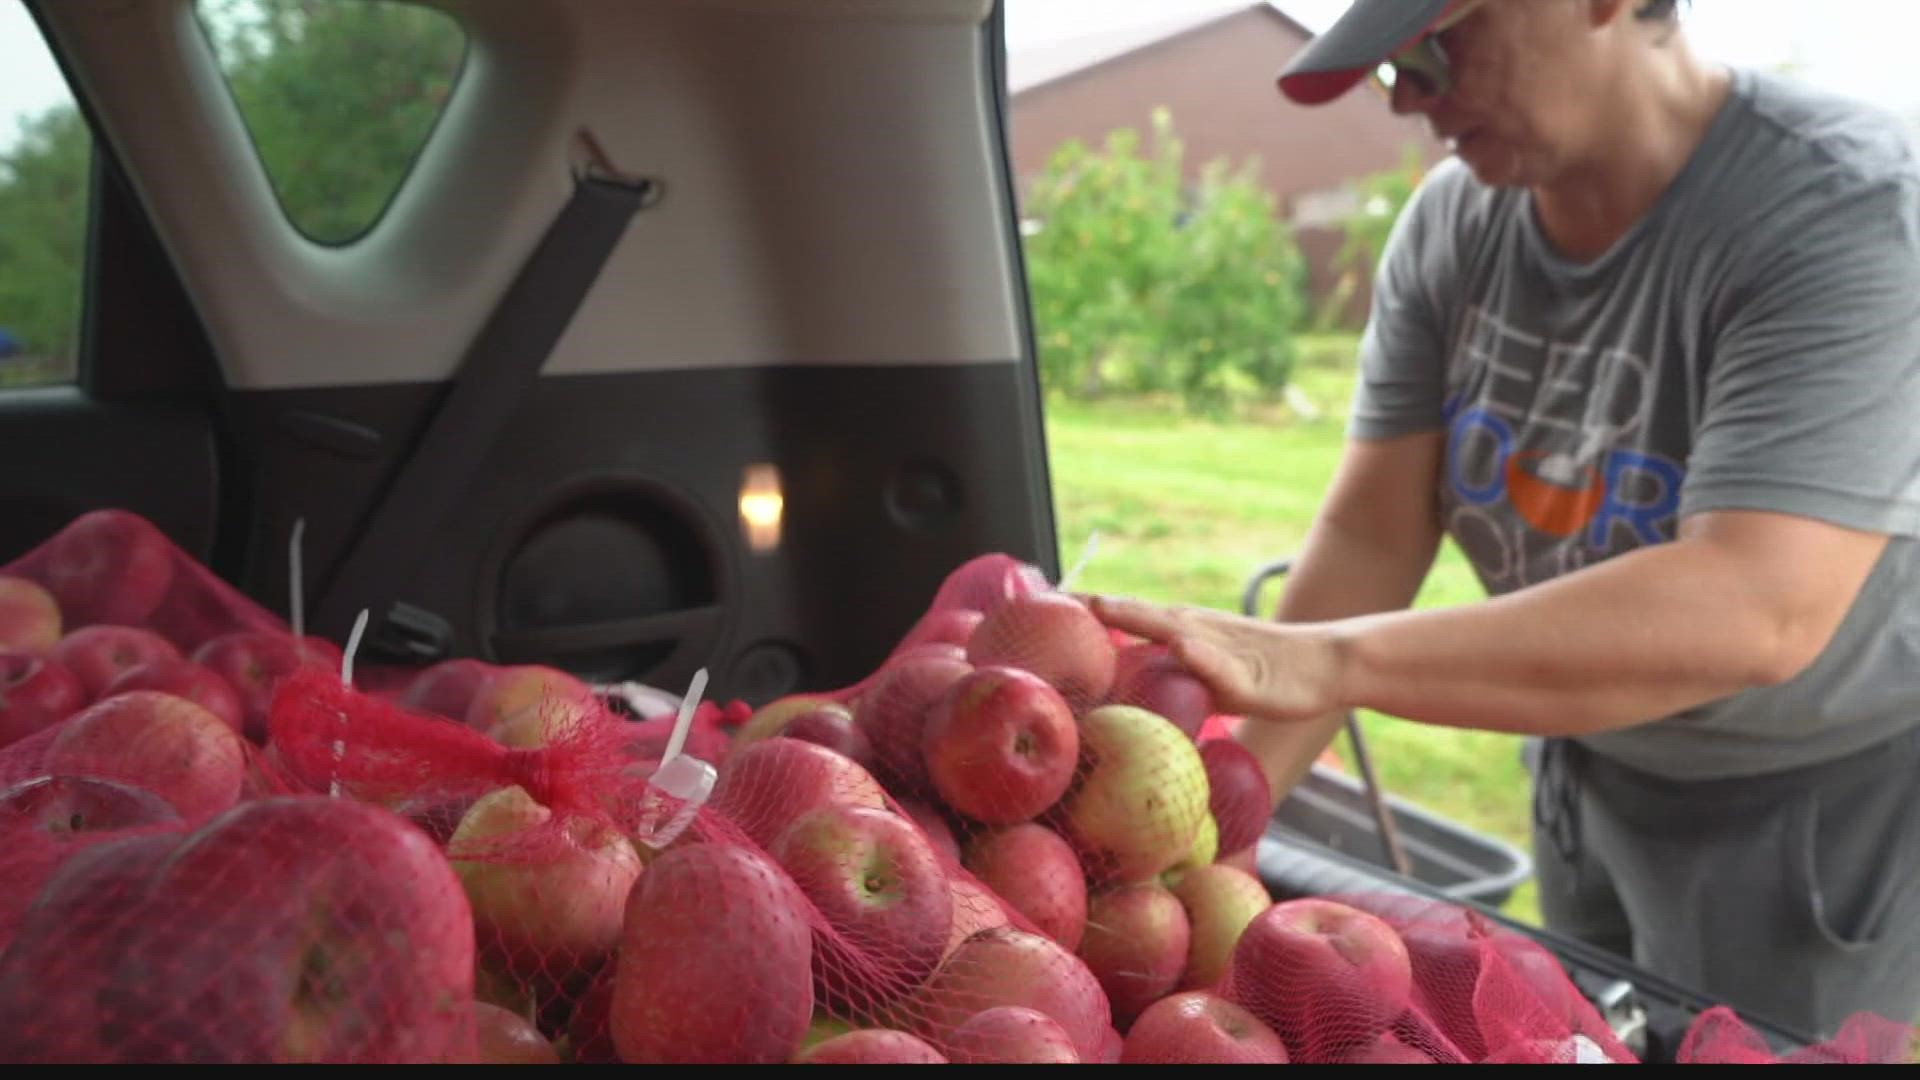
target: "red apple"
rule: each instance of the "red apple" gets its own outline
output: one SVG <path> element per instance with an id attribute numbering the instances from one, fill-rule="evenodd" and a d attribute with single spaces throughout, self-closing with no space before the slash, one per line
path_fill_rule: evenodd
<path id="1" fill-rule="evenodd" d="M 89 699 L 80 680 L 62 664 L 49 658 L 23 652 L 0 651 L 0 748 L 17 742 L 58 723 L 79 710 Z"/>
<path id="2" fill-rule="evenodd" d="M 856 720 L 870 742 L 876 760 L 876 773 L 894 795 L 902 797 L 920 796 L 931 791 L 924 751 L 924 729 L 928 713 L 953 685 L 973 669 L 965 660 L 936 656 L 907 656 L 888 661 L 860 696 L 855 709 Z"/>
<path id="3" fill-rule="evenodd" d="M 1251 845 L 1238 851 L 1229 852 L 1223 847 L 1220 854 L 1216 859 L 1216 864 L 1230 866 L 1252 875 L 1258 875 L 1257 845 Z"/>
<path id="4" fill-rule="evenodd" d="M 884 809 L 828 803 L 800 814 L 776 839 L 768 851 L 812 902 L 839 940 L 816 946 L 815 967 L 819 998 L 830 1005 L 845 1005 L 864 1010 L 888 1001 L 923 981 L 940 961 L 952 924 L 952 898 L 948 881 L 930 842 L 910 820 Z"/>
<path id="5" fill-rule="evenodd" d="M 963 864 L 988 890 L 1019 912 L 1041 932 L 1070 951 L 1079 948 L 1088 918 L 1088 901 L 1084 872 L 1071 846 L 1056 833 L 1042 825 L 1029 822 L 981 834 L 968 843 Z"/>
<path id="6" fill-rule="evenodd" d="M 793 1060 L 793 1064 L 834 1065 L 933 1064 L 947 1064 L 949 1060 L 924 1041 L 913 1035 L 898 1030 L 869 1028 L 851 1031 L 826 1039 L 799 1053 Z"/>
<path id="7" fill-rule="evenodd" d="M 914 799 L 897 799 L 896 803 L 901 811 L 922 829 L 936 852 L 942 857 L 944 865 L 959 865 L 962 860 L 962 853 L 951 827 L 943 815 L 933 807 L 924 802 Z"/>
<path id="8" fill-rule="evenodd" d="M 1219 829 L 1219 851 L 1236 852 L 1254 847 L 1265 832 L 1273 807 L 1268 779 L 1257 757 L 1243 745 L 1231 739 L 1217 739 L 1200 744 L 1199 752 L 1208 778 L 1209 808 Z"/>
<path id="9" fill-rule="evenodd" d="M 562 987 L 579 984 L 609 956 L 619 941 L 627 897 L 643 866 L 632 842 L 616 831 L 583 816 L 556 821 L 553 812 L 530 797 L 524 789 L 514 786 L 495 790 L 474 803 L 448 842 L 447 852 L 472 908 L 477 947 L 483 962 L 502 968 L 523 982 Z"/>
<path id="10" fill-rule="evenodd" d="M 1107 993 L 1116 1027 L 1126 1031 L 1141 1012 L 1176 987 L 1186 966 L 1191 935 L 1188 917 L 1179 899 L 1164 886 L 1151 880 L 1097 893 L 1089 900 L 1087 929 L 1078 951 Z"/>
<path id="11" fill-rule="evenodd" d="M 95 624 L 138 625 L 146 622 L 167 594 L 175 573 L 174 549 L 167 537 L 147 520 L 130 512 L 107 509 L 82 514 L 48 541 L 39 579 L 55 597 L 68 630 Z"/>
<path id="12" fill-rule="evenodd" d="M 1048 938 L 1007 927 L 980 931 L 960 944 L 915 996 L 912 1012 L 916 1031 L 952 1058 L 951 1039 L 954 1031 L 977 1013 L 1002 1005 L 1026 1006 L 1048 1016 L 1065 1029 L 1081 1059 L 1097 1059 L 1112 1020 L 1109 1002 L 1097 979 L 1081 959 Z"/>
<path id="13" fill-rule="evenodd" d="M 1135 705 L 1156 713 L 1172 722 L 1190 737 L 1197 738 L 1205 721 L 1213 712 L 1214 704 L 1209 689 L 1173 657 L 1168 646 L 1156 643 L 1142 643 L 1121 649 L 1117 652 L 1114 683 L 1107 697 L 1107 702 Z"/>
<path id="14" fill-rule="evenodd" d="M 1169 884 L 1187 912 L 1192 933 L 1186 967 L 1180 985 L 1182 989 L 1212 989 L 1227 975 L 1233 953 L 1246 927 L 1274 903 L 1265 887 L 1256 877 L 1234 867 L 1216 863 L 1181 873 Z"/>
<path id="15" fill-rule="evenodd" d="M 813 1008 L 812 939 L 807 900 L 790 878 L 766 854 L 744 845 L 697 843 L 668 850 L 652 862 L 629 898 L 615 975 L 610 1027 L 619 1058 L 630 1064 L 776 1064 L 794 1057 L 808 1031 Z"/>
<path id="16" fill-rule="evenodd" d="M 63 775 L 41 775 L 16 783 L 0 792 L 0 812 L 11 811 L 54 836 L 67 837 L 80 833 L 113 831 L 180 822 L 181 816 L 171 805 L 157 795 L 134 786 L 91 777 Z"/>
<path id="17" fill-rule="evenodd" d="M 585 993 L 580 998 L 568 1020 L 567 1033 L 573 1064 L 616 1064 L 621 1062 L 611 1040 L 610 1021 L 617 961 L 610 959 L 596 974 Z"/>
<path id="18" fill-rule="evenodd" d="M 1105 700 L 1115 678 L 1116 654 L 1106 629 L 1081 601 L 1068 594 L 1049 591 L 1008 600 L 991 609 L 972 634 L 967 647 L 968 660 L 977 667 L 1010 666 L 1036 674 L 1058 690 L 1076 712 Z"/>
<path id="19" fill-rule="evenodd" d="M 269 713 L 274 693 L 286 676 L 305 666 L 329 670 L 326 657 L 307 642 L 287 634 L 270 631 L 246 630 L 221 635 L 207 641 L 195 650 L 190 659 L 226 679 L 240 694 L 243 717 L 243 735 L 257 743 L 266 741 Z"/>
<path id="20" fill-rule="evenodd" d="M 197 821 L 222 812 L 237 802 L 248 764 L 244 745 L 236 733 L 216 716 L 190 701 L 155 691 L 134 690 L 99 701 L 63 723 L 49 745 L 42 767 L 46 773 L 97 777 L 136 786 L 165 798 L 186 820 Z"/>
<path id="21" fill-rule="evenodd" d="M 158 634 L 138 627 L 102 624 L 83 627 L 69 632 L 49 651 L 49 657 L 70 670 L 80 681 L 90 701 L 99 699 L 111 683 L 127 670 L 156 660 L 177 660 L 181 658 L 178 649 Z"/>
<path id="22" fill-rule="evenodd" d="M 964 607 L 950 607 L 931 612 L 915 628 L 911 638 L 915 644 L 943 643 L 965 648 L 972 634 L 985 616 L 980 610 Z"/>
<path id="23" fill-rule="evenodd" d="M 1103 1043 L 1098 1063 L 1109 1065 L 1122 1063 L 1122 1059 L 1124 1051 L 1124 1037 L 1117 1029 L 1109 1028 Z"/>
<path id="24" fill-rule="evenodd" d="M 35 655 L 45 654 L 60 639 L 63 629 L 61 612 L 53 595 L 37 583 L 24 577 L 0 575 L 0 651 L 12 651 Z"/>
<path id="25" fill-rule="evenodd" d="M 244 733 L 244 710 L 239 693 L 229 682 L 206 667 L 182 658 L 149 661 L 126 669 L 107 686 L 101 696 L 108 697 L 131 690 L 153 690 L 193 701 L 218 717 L 237 733 Z"/>
<path id="26" fill-rule="evenodd" d="M 404 707 L 458 721 L 464 722 L 472 702 L 483 684 L 499 670 L 493 665 L 473 658 L 457 658 L 439 662 L 422 670 L 409 681 L 398 703 Z"/>
<path id="27" fill-rule="evenodd" d="M 1162 998 L 1144 1010 L 1127 1033 L 1121 1064 L 1168 1064 L 1276 1065 L 1289 1063 L 1289 1056 L 1279 1036 L 1250 1012 L 1225 998 L 1206 991 L 1189 991 Z"/>
<path id="28" fill-rule="evenodd" d="M 852 711 L 843 705 L 826 704 L 795 715 L 780 733 L 787 737 L 815 743 L 836 751 L 871 771 L 874 765 L 873 751 L 866 736 L 855 723 Z"/>
<path id="29" fill-rule="evenodd" d="M 953 1062 L 960 1064 L 1080 1064 L 1082 1059 L 1071 1036 L 1051 1016 L 1023 1006 L 997 1006 L 984 1010 L 970 1018 L 951 1033 L 949 1043 Z"/>
<path id="30" fill-rule="evenodd" d="M 953 906 L 953 925 L 943 953 L 943 963 L 969 939 L 980 931 L 1010 925 L 1008 914 L 1001 899 L 963 874 L 950 877 L 950 888 Z"/>
<path id="31" fill-rule="evenodd" d="M 1177 864 L 1190 853 L 1204 817 L 1209 813 L 1207 776 L 1200 754 L 1189 738 L 1168 720 L 1135 706 L 1107 705 L 1093 709 L 1080 720 L 1080 739 L 1086 761 L 1084 775 L 1058 807 L 1060 830 L 1076 847 L 1091 878 L 1122 883 L 1146 880 Z"/>
<path id="32" fill-rule="evenodd" d="M 585 682 L 568 673 L 545 665 L 516 665 L 499 669 L 495 675 L 480 686 L 470 703 L 465 719 L 468 725 L 489 735 L 505 745 L 526 749 L 544 746 L 571 730 L 586 717 L 604 708 Z"/>
<path id="33" fill-rule="evenodd" d="M 485 1002 L 476 1001 L 471 1004 L 476 1051 L 472 1064 L 500 1064 L 557 1065 L 561 1063 L 555 1047 L 530 1020 L 511 1011 Z"/>
<path id="34" fill-rule="evenodd" d="M 888 658 L 889 663 L 911 658 L 921 659 L 934 658 L 964 663 L 966 659 L 965 647 L 946 642 L 929 641 L 903 646 Z"/>
<path id="35" fill-rule="evenodd" d="M 1057 802 L 1074 778 L 1079 752 L 1079 734 L 1071 709 L 1057 691 L 1035 675 L 1010 667 L 980 667 L 961 678 L 931 707 L 923 731 L 923 755 L 932 785 L 948 808 L 987 825 L 1011 825 L 1031 819 Z"/>
<path id="36" fill-rule="evenodd" d="M 1337 1064 L 1380 1064 L 1389 1065 L 1412 1064 L 1437 1064 L 1436 1058 L 1403 1042 L 1391 1032 L 1384 1032 L 1374 1042 L 1339 1056 Z"/>
<path id="37" fill-rule="evenodd" d="M 1297 1062 L 1322 1062 L 1359 1042 L 1373 1041 L 1406 1008 L 1413 984 L 1408 949 L 1392 926 L 1377 916 L 1329 899 L 1307 897 L 1282 901 L 1250 921 L 1235 948 L 1228 977 L 1231 996 L 1275 1029 Z"/>
<path id="38" fill-rule="evenodd" d="M 886 808 L 886 794 L 870 773 L 843 755 L 813 743 L 778 735 L 734 751 L 721 766 L 707 806 L 733 823 L 763 848 L 769 847 L 777 835 L 801 813 L 830 803 Z"/>

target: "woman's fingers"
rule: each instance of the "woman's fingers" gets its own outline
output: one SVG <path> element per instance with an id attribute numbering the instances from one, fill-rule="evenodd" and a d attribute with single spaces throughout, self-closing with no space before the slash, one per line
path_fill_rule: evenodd
<path id="1" fill-rule="evenodd" d="M 1157 605 L 1121 598 L 1095 595 L 1086 599 L 1089 610 L 1106 626 L 1153 641 L 1166 643 L 1180 631 L 1175 616 L 1167 609 Z"/>

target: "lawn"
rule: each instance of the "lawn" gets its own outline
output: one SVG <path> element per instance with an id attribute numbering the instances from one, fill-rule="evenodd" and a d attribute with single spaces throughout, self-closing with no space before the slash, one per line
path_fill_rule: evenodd
<path id="1" fill-rule="evenodd" d="M 1337 462 L 1352 378 L 1352 339 L 1321 339 L 1307 353 L 1294 380 L 1302 408 L 1277 407 L 1228 421 L 1184 417 L 1176 408 L 1147 402 L 1049 403 L 1047 425 L 1063 567 L 1077 561 L 1092 530 L 1099 530 L 1098 547 L 1075 588 L 1238 610 L 1243 586 L 1257 567 L 1298 548 Z M 1513 736 L 1429 728 L 1364 711 L 1361 724 L 1385 789 L 1475 831 L 1499 837 L 1528 850 L 1529 789 Z M 1469 602 L 1484 595 L 1461 556 L 1448 544 L 1416 602 L 1421 607 Z M 1537 923 L 1535 892 L 1529 881 L 1507 905 L 1508 914 Z M 1273 582 L 1262 595 L 1261 608 L 1269 611 L 1282 582 Z M 1335 746 L 1351 761 L 1344 735 Z"/>

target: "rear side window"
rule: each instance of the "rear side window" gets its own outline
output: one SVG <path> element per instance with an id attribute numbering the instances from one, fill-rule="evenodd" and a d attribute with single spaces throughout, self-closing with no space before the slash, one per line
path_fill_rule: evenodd
<path id="1" fill-rule="evenodd" d="M 76 375 L 83 305 L 92 146 L 91 134 L 39 30 L 22 4 L 0 0 L 0 390 L 74 382 Z"/>
<path id="2" fill-rule="evenodd" d="M 391 0 L 196 0 L 196 14 L 218 57 L 224 75 L 282 207 L 292 225 L 317 244 L 344 245 L 362 236 L 377 223 L 429 138 L 459 76 L 468 42 L 459 23 L 441 11 Z"/>

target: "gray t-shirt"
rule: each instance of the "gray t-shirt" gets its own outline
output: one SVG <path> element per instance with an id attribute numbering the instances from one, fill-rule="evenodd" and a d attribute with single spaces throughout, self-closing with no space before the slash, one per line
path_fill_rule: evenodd
<path id="1" fill-rule="evenodd" d="M 1675 779 L 1753 775 L 1847 755 L 1920 723 L 1920 240 L 1920 169 L 1898 122 L 1880 112 L 1764 73 L 1737 71 L 1730 99 L 1663 200 L 1602 258 L 1581 264 L 1560 257 L 1539 232 L 1526 192 L 1487 188 L 1452 158 L 1433 170 L 1399 221 L 1381 263 L 1350 428 L 1358 438 L 1447 430 L 1440 490 L 1442 521 L 1492 595 L 1507 593 L 1644 545 L 1671 540 L 1685 515 L 1717 509 L 1777 510 L 1895 537 L 1827 650 L 1801 676 L 1639 727 L 1582 738 L 1584 744 L 1629 766 Z"/>

